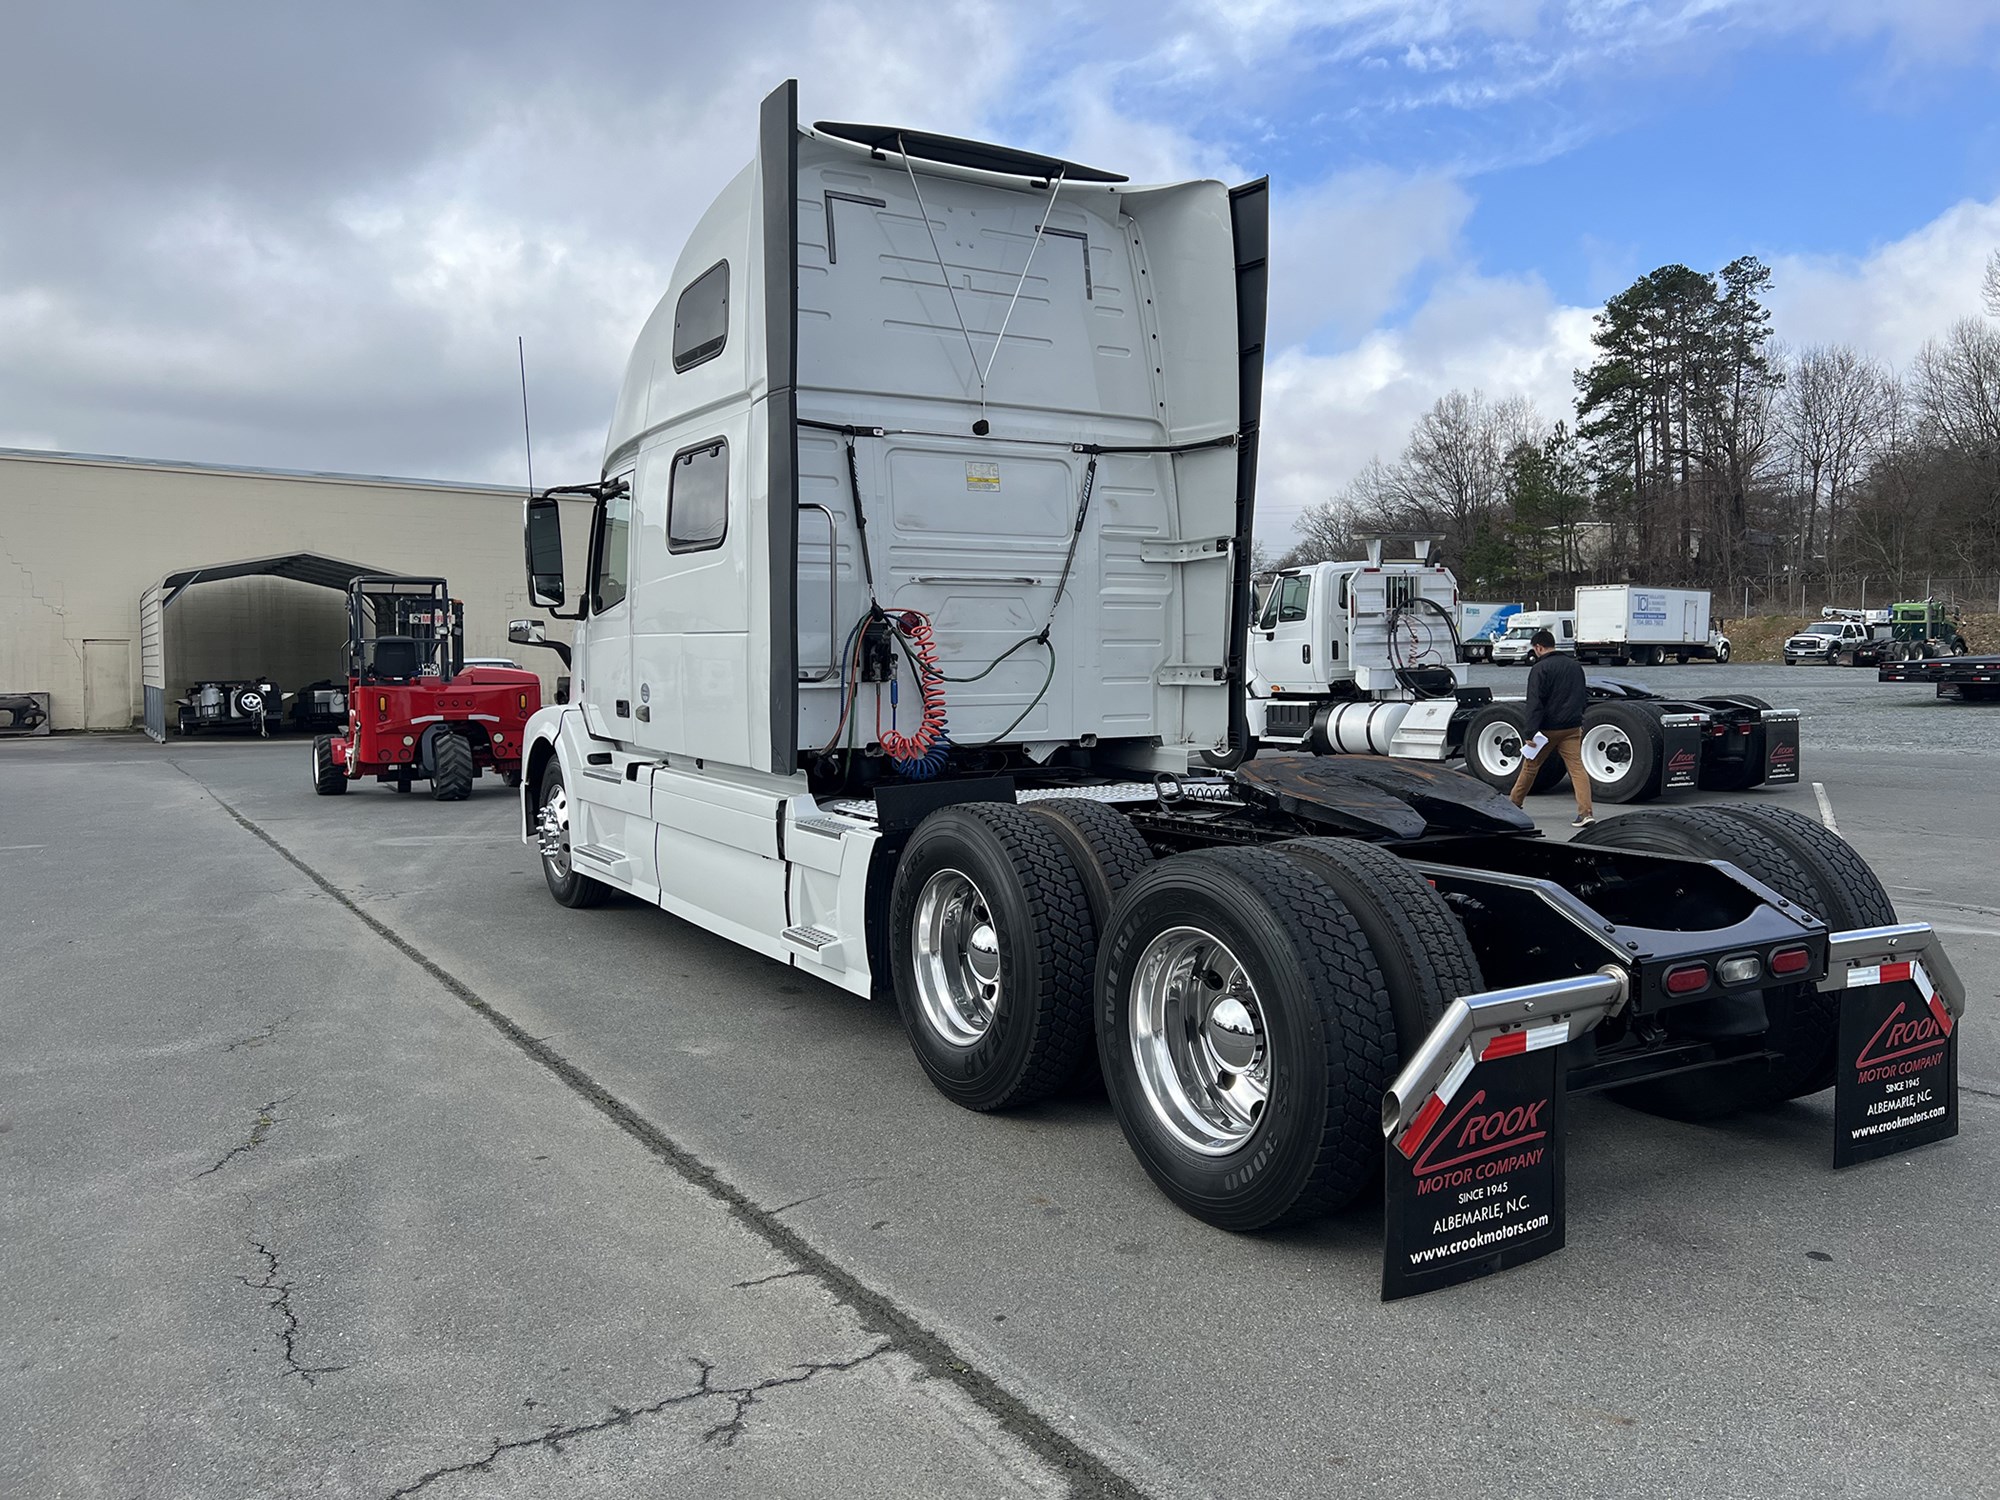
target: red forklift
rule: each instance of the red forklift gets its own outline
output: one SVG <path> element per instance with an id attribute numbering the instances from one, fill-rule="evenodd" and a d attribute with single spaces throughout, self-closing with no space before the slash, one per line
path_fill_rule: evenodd
<path id="1" fill-rule="evenodd" d="M 316 736 L 313 746 L 313 783 L 318 795 L 342 795 L 351 783 L 370 776 L 407 794 L 418 777 L 428 779 L 436 801 L 467 800 L 475 778 L 491 770 L 510 787 L 519 786 L 525 723 L 542 703 L 539 676 L 518 668 L 464 663 L 462 603 L 450 597 L 445 579 L 365 576 L 354 579 L 348 589 L 349 642 L 346 733 Z"/>

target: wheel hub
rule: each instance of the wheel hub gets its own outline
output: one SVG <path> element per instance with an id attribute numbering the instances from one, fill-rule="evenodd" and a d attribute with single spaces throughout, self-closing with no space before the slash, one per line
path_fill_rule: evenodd
<path id="1" fill-rule="evenodd" d="M 1263 1008 L 1246 970 L 1226 944 L 1201 929 L 1179 926 L 1156 936 L 1139 958 L 1131 992 L 1131 1044 L 1142 1089 L 1157 1118 L 1182 1144 L 1205 1155 L 1223 1156 L 1243 1148 L 1267 1110 L 1270 1091 L 1269 1048 Z"/>
<path id="2" fill-rule="evenodd" d="M 541 807 L 537 823 L 537 834 L 541 852 L 559 878 L 566 878 L 570 870 L 569 822 L 565 787 L 556 786 Z"/>
<path id="3" fill-rule="evenodd" d="M 984 894 L 968 875 L 952 868 L 933 873 L 918 897 L 911 938 L 914 975 L 920 1013 L 931 1030 L 950 1046 L 969 1047 L 981 1040 L 990 1029 L 1002 1000 L 1002 935 Z"/>

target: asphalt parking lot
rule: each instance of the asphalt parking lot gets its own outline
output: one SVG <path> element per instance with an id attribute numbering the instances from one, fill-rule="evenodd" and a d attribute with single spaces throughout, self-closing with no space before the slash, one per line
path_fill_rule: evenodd
<path id="1" fill-rule="evenodd" d="M 1079 1096 L 1000 1117 L 966 1114 L 928 1088 L 890 1009 L 841 993 L 635 902 L 572 913 L 549 900 L 510 793 L 484 779 L 467 805 L 369 788 L 336 800 L 311 795 L 303 741 L 153 743 L 123 736 L 0 743 L 0 1089 L 5 1244 L 0 1494 L 11 1496 L 548 1495 L 1844 1495 L 2000 1493 L 2000 1331 L 1986 1206 L 2000 1179 L 1999 705 L 1958 705 L 1837 668 L 1693 667 L 1622 673 L 1682 693 L 1748 691 L 1804 711 L 1805 786 L 1765 795 L 1819 816 L 1818 782 L 1841 829 L 1877 867 L 1904 917 L 1938 924 L 1968 989 L 1959 1139 L 1834 1174 L 1830 1095 L 1714 1126 L 1670 1124 L 1592 1097 L 1572 1104 L 1568 1249 L 1527 1268 L 1408 1302 L 1381 1304 L 1379 1207 L 1285 1234 L 1233 1238 L 1179 1213 L 1143 1176 L 1100 1097 Z M 1562 795 L 1529 804 L 1558 838 L 1570 814 Z"/>

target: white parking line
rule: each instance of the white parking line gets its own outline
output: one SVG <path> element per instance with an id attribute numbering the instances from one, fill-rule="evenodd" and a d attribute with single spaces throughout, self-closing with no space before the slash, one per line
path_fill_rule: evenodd
<path id="1" fill-rule="evenodd" d="M 1811 784 L 1819 806 L 1823 823 L 1828 831 L 1838 834 L 1839 830 L 1831 806 L 1830 799 L 1823 784 L 1817 781 Z"/>
<path id="2" fill-rule="evenodd" d="M 25 852 L 43 849 L 48 846 L 42 844 L 24 844 L 11 846 L 0 846 L 0 853 L 9 852 Z"/>

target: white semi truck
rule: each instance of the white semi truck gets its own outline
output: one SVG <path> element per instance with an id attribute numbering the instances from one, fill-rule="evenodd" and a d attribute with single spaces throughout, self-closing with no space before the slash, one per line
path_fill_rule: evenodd
<path id="1" fill-rule="evenodd" d="M 1136 1158 L 1175 1202 L 1214 1225 L 1245 1231 L 1334 1211 L 1389 1177 L 1385 1295 L 1427 1290 L 1561 1245 L 1560 1101 L 1565 1091 L 1616 1086 L 1638 1105 L 1685 1115 L 1753 1105 L 1827 1088 L 1843 1066 L 1836 1033 L 1858 967 L 1893 954 L 1926 958 L 1945 1025 L 1961 1002 L 1927 927 L 1901 924 L 1866 866 L 1826 830 L 1773 809 L 1648 809 L 1556 845 L 1480 782 L 1441 768 L 1366 756 L 1269 757 L 1223 773 L 1198 764 L 1242 734 L 1268 240 L 1264 183 L 1148 185 L 1043 156 L 892 127 L 799 123 L 789 84 L 765 101 L 756 156 L 701 219 L 631 357 L 597 478 L 589 552 L 570 576 L 554 491 L 527 504 L 527 572 L 536 604 L 576 622 L 571 699 L 532 718 L 522 817 L 556 901 L 579 909 L 624 891 L 845 990 L 893 994 L 920 1065 L 943 1096 L 975 1111 L 1025 1105 L 1096 1065 Z M 1478 1235 L 1431 1232 L 1459 1220 L 1474 1161 L 1486 1163 Z"/>

